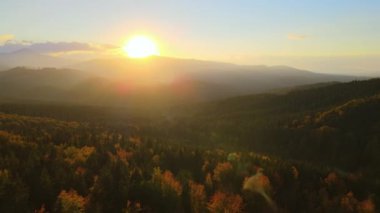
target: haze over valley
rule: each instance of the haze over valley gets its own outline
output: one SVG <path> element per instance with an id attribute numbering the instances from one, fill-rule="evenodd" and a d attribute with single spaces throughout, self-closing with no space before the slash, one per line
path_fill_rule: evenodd
<path id="1" fill-rule="evenodd" d="M 317 73 L 285 66 L 245 65 L 241 65 L 192 59 L 185 59 L 155 56 L 145 59 L 130 59 L 123 57 L 117 57 L 79 61 L 73 61 L 36 53 L 26 48 L 15 52 L 1 55 L 0 60 L 4 67 L 14 67 L 0 72 L 0 97 L 5 99 L 22 100 L 37 100 L 83 104 L 88 104 L 120 106 L 144 105 L 146 101 L 151 101 L 157 104 L 173 105 L 226 98 L 235 96 L 266 92 L 271 92 L 302 85 L 326 82 L 344 82 L 367 78 L 360 76 L 338 75 Z M 43 61 L 40 66 L 35 66 L 39 61 Z"/>

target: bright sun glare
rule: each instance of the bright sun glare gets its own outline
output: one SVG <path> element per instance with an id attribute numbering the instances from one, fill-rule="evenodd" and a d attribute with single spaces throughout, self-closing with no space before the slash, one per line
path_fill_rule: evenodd
<path id="1" fill-rule="evenodd" d="M 135 36 L 129 40 L 123 48 L 124 52 L 129 56 L 127 57 L 136 58 L 143 58 L 154 55 L 159 55 L 159 52 L 157 46 L 153 40 L 145 36 Z"/>

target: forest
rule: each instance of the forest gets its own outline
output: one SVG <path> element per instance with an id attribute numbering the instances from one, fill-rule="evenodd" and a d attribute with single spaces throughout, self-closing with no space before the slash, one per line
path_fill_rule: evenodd
<path id="1" fill-rule="evenodd" d="M 380 79 L 345 83 L 336 83 L 291 90 L 284 93 L 259 94 L 232 98 L 210 102 L 141 111 L 129 108 L 72 105 L 53 102 L 25 102 L 9 101 L 0 103 L 0 212 L 226 212 L 230 213 L 249 212 L 376 212 L 380 203 L 380 130 Z"/>

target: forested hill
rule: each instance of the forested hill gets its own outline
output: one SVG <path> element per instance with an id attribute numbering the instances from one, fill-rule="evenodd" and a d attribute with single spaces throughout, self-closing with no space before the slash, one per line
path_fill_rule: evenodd
<path id="1" fill-rule="evenodd" d="M 177 133 L 177 140 L 183 139 L 187 143 L 194 143 L 219 145 L 223 144 L 230 147 L 249 148 L 253 150 L 289 157 L 295 159 L 310 160 L 317 163 L 333 165 L 352 171 L 361 171 L 365 170 L 375 176 L 380 175 L 380 171 L 374 169 L 376 164 L 380 163 L 379 159 L 380 149 L 380 109 L 379 105 L 380 79 L 336 84 L 324 87 L 304 90 L 297 90 L 284 95 L 265 94 L 239 97 L 217 102 L 180 109 L 174 118 L 167 119 L 163 125 L 170 128 L 169 132 Z"/>
<path id="2" fill-rule="evenodd" d="M 238 111 L 251 111 L 258 110 L 263 107 L 267 110 L 280 109 L 288 111 L 296 111 L 298 112 L 308 110 L 315 110 L 340 104 L 353 99 L 367 97 L 380 93 L 380 79 L 370 79 L 372 80 L 358 81 L 354 81 L 346 83 L 336 83 L 329 85 L 314 88 L 298 89 L 304 87 L 297 87 L 285 94 L 263 94 L 247 96 L 243 96 L 227 99 L 223 101 L 219 101 L 208 104 L 199 105 L 201 109 L 200 112 L 217 114 L 221 112 Z M 211 111 L 206 111 L 208 107 Z M 215 109 L 219 109 L 216 112 Z"/>
<path id="3" fill-rule="evenodd" d="M 362 174 L 345 173 L 327 166 L 321 167 L 305 162 L 288 160 L 259 154 L 249 150 L 234 152 L 228 149 L 216 149 L 201 147 L 196 148 L 166 140 L 164 135 L 152 135 L 145 126 L 124 125 L 121 129 L 90 122 L 65 121 L 49 118 L 0 113 L 0 141 L 1 145 L 0 166 L 0 212 L 235 212 L 366 212 L 377 212 L 379 187 Z M 157 130 L 165 128 L 156 125 Z"/>
<path id="4" fill-rule="evenodd" d="M 380 149 L 380 79 L 351 82 L 303 90 L 296 90 L 283 95 L 266 94 L 238 97 L 221 101 L 176 108 L 158 112 L 155 116 L 140 114 L 136 116 L 126 108 L 114 108 L 35 103 L 4 103 L 0 105 L 0 212 L 219 212 L 375 212 L 379 205 Z"/>

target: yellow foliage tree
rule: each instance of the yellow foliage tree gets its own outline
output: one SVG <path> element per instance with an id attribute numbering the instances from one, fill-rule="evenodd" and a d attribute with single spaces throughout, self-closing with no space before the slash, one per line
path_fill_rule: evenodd
<path id="1" fill-rule="evenodd" d="M 75 190 L 71 190 L 67 191 L 63 190 L 64 191 L 61 191 L 57 199 L 57 208 L 58 212 L 65 213 L 80 213 L 85 212 L 85 206 L 86 200 L 82 196 L 78 195 L 76 191 Z"/>

